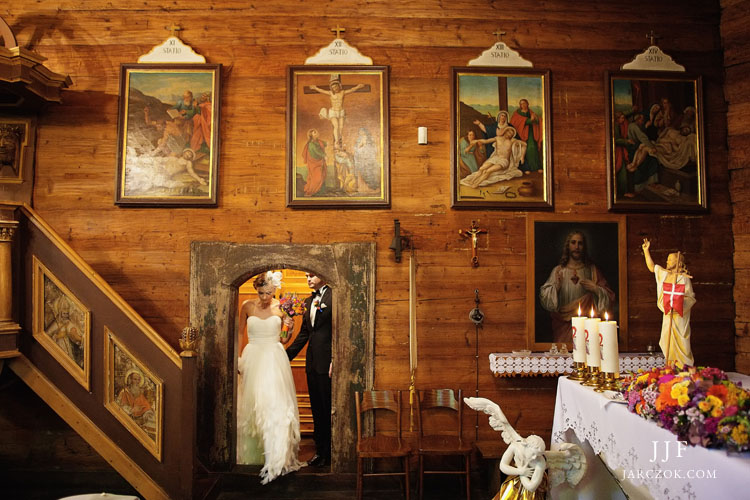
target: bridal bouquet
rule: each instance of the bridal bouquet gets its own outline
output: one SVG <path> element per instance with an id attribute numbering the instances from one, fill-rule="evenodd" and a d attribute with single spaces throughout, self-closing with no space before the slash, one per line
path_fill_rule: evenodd
<path id="1" fill-rule="evenodd" d="M 294 316 L 303 314 L 306 310 L 304 300 L 300 298 L 295 294 L 284 294 L 279 300 L 279 308 L 287 317 L 293 318 Z M 282 327 L 282 337 L 286 338 L 289 329 L 285 323 Z"/>
<path id="2" fill-rule="evenodd" d="M 623 382 L 623 393 L 630 411 L 654 422 L 691 444 L 707 447 L 725 447 L 730 450 L 742 452 L 750 450 L 750 392 L 729 380 L 724 372 L 715 368 L 686 366 L 682 369 L 672 366 L 627 375 Z"/>

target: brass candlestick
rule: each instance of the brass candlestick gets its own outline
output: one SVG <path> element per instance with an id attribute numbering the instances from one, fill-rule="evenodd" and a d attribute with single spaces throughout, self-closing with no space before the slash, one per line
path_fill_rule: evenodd
<path id="1" fill-rule="evenodd" d="M 603 390 L 608 390 L 617 391 L 618 389 L 617 382 L 619 378 L 616 373 L 604 372 L 603 387 L 602 385 Z"/>
<path id="2" fill-rule="evenodd" d="M 569 380 L 582 382 L 586 380 L 587 376 L 586 371 L 586 366 L 585 362 L 575 362 L 574 360 L 573 367 L 574 372 L 568 378 Z"/>
<path id="3" fill-rule="evenodd" d="M 589 366 L 588 369 L 589 370 L 587 379 L 582 385 L 596 388 L 600 387 L 601 383 L 601 374 L 600 367 L 596 366 Z"/>

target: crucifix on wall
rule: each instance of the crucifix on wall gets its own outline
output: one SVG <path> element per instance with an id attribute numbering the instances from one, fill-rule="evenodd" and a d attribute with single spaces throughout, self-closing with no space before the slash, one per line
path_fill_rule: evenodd
<path id="1" fill-rule="evenodd" d="M 479 234 L 484 233 L 488 233 L 487 229 L 478 228 L 477 221 L 472 220 L 471 227 L 466 230 L 459 230 L 459 234 L 465 238 L 471 238 L 472 246 L 472 257 L 471 261 L 473 267 L 479 267 L 478 252 L 478 238 Z"/>

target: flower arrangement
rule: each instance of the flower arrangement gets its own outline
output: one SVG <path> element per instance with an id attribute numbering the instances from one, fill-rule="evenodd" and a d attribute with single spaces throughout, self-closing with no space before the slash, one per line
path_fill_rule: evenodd
<path id="1" fill-rule="evenodd" d="M 304 301 L 295 294 L 285 294 L 279 298 L 279 307 L 283 314 L 291 318 L 297 315 L 305 314 L 306 309 Z M 282 337 L 286 338 L 289 329 L 285 323 L 282 327 Z"/>
<path id="2" fill-rule="evenodd" d="M 741 452 L 750 450 L 750 391 L 728 380 L 726 373 L 716 368 L 686 366 L 682 368 L 671 366 L 626 375 L 622 380 L 623 394 L 630 410 L 677 435 L 679 439 L 694 445 L 701 445 L 705 447 L 724 447 L 729 450 Z"/>

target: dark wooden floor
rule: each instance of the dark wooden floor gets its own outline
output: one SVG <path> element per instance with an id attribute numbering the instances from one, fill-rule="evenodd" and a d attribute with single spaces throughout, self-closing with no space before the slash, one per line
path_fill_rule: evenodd
<path id="1" fill-rule="evenodd" d="M 267 485 L 261 485 L 257 477 L 229 475 L 222 478 L 214 494 L 210 495 L 207 500 L 275 499 L 280 500 L 303 499 L 308 500 L 345 499 L 349 500 L 355 498 L 355 474 L 343 474 L 317 473 L 301 471 L 290 475 L 279 478 Z M 464 485 L 458 477 L 430 477 L 425 483 L 425 499 L 434 500 L 458 500 L 464 498 Z M 363 498 L 369 500 L 396 500 L 404 498 L 403 483 L 393 478 L 365 478 Z M 476 476 L 472 486 L 472 500 L 489 500 L 493 496 Z M 417 499 L 416 482 L 416 474 L 411 477 L 411 499 Z"/>
<path id="2" fill-rule="evenodd" d="M 329 468 L 304 467 L 298 471 L 278 478 L 266 485 L 261 485 L 259 476 L 260 466 L 236 466 L 232 472 L 207 475 L 197 479 L 199 493 L 195 500 L 240 500 L 244 499 L 305 500 L 321 500 L 354 499 L 356 494 L 356 478 L 354 473 L 332 474 Z M 63 463 L 57 468 L 42 473 L 25 469 L 20 465 L 0 462 L 0 499 L 37 500 L 55 500 L 70 496 L 105 492 L 142 498 L 114 469 L 89 471 L 67 470 Z M 465 498 L 463 481 L 457 476 L 428 476 L 425 480 L 425 500 L 459 500 Z M 398 500 L 404 498 L 403 482 L 395 478 L 383 477 L 364 478 L 364 500 Z M 476 472 L 472 476 L 472 500 L 490 500 L 498 486 L 489 486 L 488 469 L 490 463 L 475 463 Z M 299 454 L 300 460 L 308 460 L 314 453 L 314 446 L 311 439 L 303 439 Z M 411 498 L 417 499 L 417 473 L 412 469 L 411 480 Z"/>
<path id="3" fill-rule="evenodd" d="M 267 485 L 261 485 L 257 473 L 229 473 L 220 475 L 215 485 L 205 496 L 205 500 L 273 499 L 278 500 L 331 500 L 355 498 L 355 474 L 338 474 L 304 469 L 277 479 Z M 85 473 L 69 471 L 59 471 L 47 474 L 30 476 L 17 471 L 9 474 L 7 470 L 0 473 L 0 498 L 17 500 L 54 500 L 69 496 L 104 492 L 142 497 L 114 471 L 110 472 Z M 425 500 L 458 500 L 464 498 L 464 486 L 458 477 L 430 477 L 425 484 Z M 365 478 L 363 499 L 370 500 L 398 500 L 404 498 L 402 483 L 392 478 Z M 472 500 L 490 500 L 493 495 L 488 489 L 485 482 L 476 473 L 472 479 Z M 411 486 L 411 498 L 416 499 L 416 475 L 412 473 Z"/>

